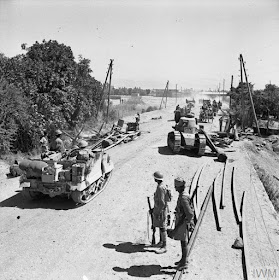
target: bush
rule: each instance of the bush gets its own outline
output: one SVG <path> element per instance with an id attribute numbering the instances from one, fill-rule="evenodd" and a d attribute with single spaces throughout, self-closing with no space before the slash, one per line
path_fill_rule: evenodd
<path id="1" fill-rule="evenodd" d="M 111 109 L 109 112 L 108 117 L 109 121 L 114 121 L 118 119 L 119 115 L 119 111 L 115 109 Z"/>
<path id="2" fill-rule="evenodd" d="M 148 108 L 147 106 L 146 112 L 155 111 L 153 110 L 158 110 L 158 107 L 156 106 L 149 106 Z"/>

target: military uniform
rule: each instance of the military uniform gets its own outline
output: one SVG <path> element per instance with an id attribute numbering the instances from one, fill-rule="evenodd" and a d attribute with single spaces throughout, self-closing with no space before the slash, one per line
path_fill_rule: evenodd
<path id="1" fill-rule="evenodd" d="M 41 152 L 43 153 L 47 153 L 49 150 L 49 144 L 47 139 L 44 135 L 40 140 L 41 148 Z"/>
<path id="2" fill-rule="evenodd" d="M 192 207 L 190 202 L 190 198 L 186 189 L 185 182 L 183 178 L 178 177 L 174 181 L 176 191 L 180 193 L 177 201 L 176 212 L 176 221 L 174 230 L 169 230 L 168 234 L 170 238 L 172 238 L 176 240 L 180 240 L 181 246 L 182 255 L 180 260 L 175 263 L 178 267 L 176 268 L 179 270 L 186 269 L 188 266 L 188 248 L 187 244 L 189 240 L 188 239 L 188 231 L 187 224 L 189 224 L 193 218 L 194 214 L 194 211 Z"/>
<path id="3" fill-rule="evenodd" d="M 166 189 L 163 183 L 161 181 L 158 185 L 156 190 L 154 194 L 154 203 L 153 216 L 154 226 L 157 227 L 166 229 L 167 223 L 167 219 L 168 207 L 165 196 L 166 196 Z"/>
<path id="4" fill-rule="evenodd" d="M 166 239 L 167 235 L 166 230 L 167 224 L 167 220 L 168 206 L 166 197 L 167 193 L 165 185 L 163 183 L 163 176 L 161 172 L 157 171 L 153 174 L 154 179 L 157 184 L 157 186 L 156 190 L 154 194 L 154 207 L 152 212 L 153 218 L 153 226 L 155 227 L 159 227 L 160 231 L 160 239 L 159 243 L 154 246 L 159 247 L 160 247 L 158 251 L 155 252 L 159 254 L 160 254 L 168 252 L 167 251 L 166 246 L 167 242 Z"/>
<path id="5" fill-rule="evenodd" d="M 178 227 L 173 236 L 173 239 L 188 242 L 188 235 L 187 224 L 190 223 L 193 217 L 193 209 L 190 202 L 190 198 L 184 190 L 181 194 L 180 192 L 177 202 L 176 211 L 176 226 L 178 225 Z M 177 224 L 182 220 L 184 221 L 179 225 Z"/>
<path id="6" fill-rule="evenodd" d="M 64 153 L 65 151 L 65 147 L 63 142 L 61 138 L 59 137 L 57 137 L 54 142 L 54 146 L 53 149 L 54 151 Z"/>

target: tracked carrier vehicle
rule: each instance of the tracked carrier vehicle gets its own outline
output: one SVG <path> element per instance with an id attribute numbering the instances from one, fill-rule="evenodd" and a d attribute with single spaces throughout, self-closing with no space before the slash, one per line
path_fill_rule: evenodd
<path id="1" fill-rule="evenodd" d="M 104 189 L 111 175 L 114 166 L 109 155 L 102 150 L 89 151 L 76 149 L 69 152 L 67 156 L 59 159 L 59 155 L 55 155 L 56 159 L 49 158 L 42 160 L 25 160 L 18 165 L 24 172 L 20 179 L 23 196 L 30 199 L 35 199 L 46 195 L 51 197 L 58 196 L 66 196 L 73 199 L 77 203 L 84 204 L 90 201 Z"/>

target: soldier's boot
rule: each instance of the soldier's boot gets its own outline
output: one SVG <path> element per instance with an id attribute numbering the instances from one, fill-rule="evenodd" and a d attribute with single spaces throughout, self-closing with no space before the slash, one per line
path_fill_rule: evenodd
<path id="1" fill-rule="evenodd" d="M 162 234 L 160 230 L 160 240 L 157 244 L 153 244 L 152 247 L 158 247 L 156 248 L 160 247 L 158 248 L 162 247 L 163 243 L 162 238 Z"/>
<path id="2" fill-rule="evenodd" d="M 176 265 L 178 265 L 182 262 L 183 258 L 183 253 L 185 249 L 184 249 L 186 242 L 185 241 L 181 241 L 181 249 L 182 255 L 180 260 L 174 263 Z"/>
<path id="3" fill-rule="evenodd" d="M 182 258 L 177 267 L 177 270 L 181 270 L 189 268 L 188 267 L 188 249 L 186 243 L 186 241 L 182 246 L 182 242 L 181 241 L 182 251 Z"/>
<path id="4" fill-rule="evenodd" d="M 162 240 L 162 245 L 159 249 L 159 250 L 155 252 L 158 254 L 162 254 L 167 252 L 166 243 L 166 241 L 167 233 L 165 229 L 161 229 L 160 227 L 160 233 Z"/>

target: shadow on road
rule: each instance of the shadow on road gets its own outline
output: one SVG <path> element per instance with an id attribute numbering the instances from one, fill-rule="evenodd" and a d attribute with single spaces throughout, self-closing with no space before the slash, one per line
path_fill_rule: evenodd
<path id="1" fill-rule="evenodd" d="M 113 270 L 117 272 L 127 272 L 128 275 L 136 277 L 150 277 L 154 275 L 174 275 L 175 272 L 172 267 L 162 267 L 159 265 L 140 265 L 138 266 L 132 266 L 128 268 L 126 268 L 114 267 Z M 172 269 L 172 271 L 168 271 L 168 269 Z"/>
<path id="2" fill-rule="evenodd" d="M 179 153 L 177 155 L 184 155 L 190 157 L 198 157 L 196 158 L 202 157 L 198 155 L 197 156 L 197 152 L 193 150 L 191 150 L 181 149 Z M 170 150 L 168 146 L 161 146 L 159 147 L 158 148 L 158 153 L 164 155 L 176 155 Z M 206 153 L 202 156 L 210 157 L 216 157 L 215 153 L 205 152 Z"/>
<path id="3" fill-rule="evenodd" d="M 109 243 L 103 244 L 104 247 L 110 249 L 114 249 L 118 252 L 132 254 L 130 253 L 145 252 L 151 252 L 150 250 L 146 250 L 146 244 L 141 244 L 128 242 L 124 242 L 117 245 L 116 245 Z"/>
<path id="4" fill-rule="evenodd" d="M 46 197 L 36 200 L 29 200 L 22 197 L 21 193 L 17 193 L 17 194 L 7 199 L 0 202 L 0 207 L 16 207 L 22 209 L 33 209 L 42 208 L 46 209 L 63 210 L 67 210 L 77 208 L 76 204 L 72 200 L 60 197 L 53 197 L 55 198 Z"/>
<path id="5" fill-rule="evenodd" d="M 170 150 L 168 146 L 160 146 L 162 147 L 158 147 L 158 150 L 159 154 L 166 155 L 174 155 L 174 153 Z"/>

